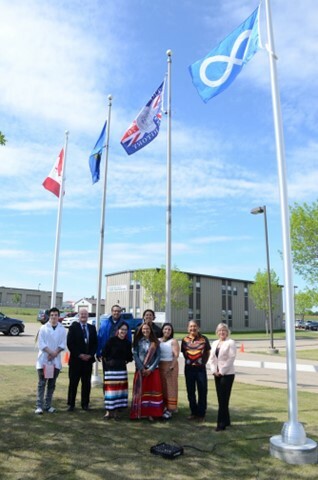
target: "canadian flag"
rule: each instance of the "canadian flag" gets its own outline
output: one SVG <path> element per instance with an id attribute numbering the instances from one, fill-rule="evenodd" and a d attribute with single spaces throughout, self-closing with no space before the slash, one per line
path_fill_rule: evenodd
<path id="1" fill-rule="evenodd" d="M 64 156 L 64 150 L 63 147 L 56 161 L 54 166 L 51 171 L 49 175 L 44 181 L 42 185 L 48 190 L 50 191 L 58 197 L 60 196 L 60 188 L 62 181 L 62 175 Z"/>

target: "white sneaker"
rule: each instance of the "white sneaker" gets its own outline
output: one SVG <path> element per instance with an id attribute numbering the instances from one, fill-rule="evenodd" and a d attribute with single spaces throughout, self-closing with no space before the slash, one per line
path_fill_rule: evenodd
<path id="1" fill-rule="evenodd" d="M 172 416 L 171 412 L 167 410 L 163 413 L 163 418 L 166 419 L 170 419 Z"/>
<path id="2" fill-rule="evenodd" d="M 43 409 L 42 408 L 38 408 L 35 410 L 35 414 L 39 414 L 37 415 L 43 414 Z"/>
<path id="3" fill-rule="evenodd" d="M 45 410 L 49 413 L 55 413 L 56 411 L 57 410 L 53 407 L 51 407 Z"/>

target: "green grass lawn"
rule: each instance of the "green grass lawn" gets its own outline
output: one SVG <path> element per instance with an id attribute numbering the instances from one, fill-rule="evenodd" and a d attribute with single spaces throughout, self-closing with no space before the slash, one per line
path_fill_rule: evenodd
<path id="1" fill-rule="evenodd" d="M 306 350 L 302 350 L 300 349 L 296 351 L 296 358 L 299 359 L 318 361 L 318 350 L 316 349 Z M 274 355 L 274 356 L 270 353 L 266 351 L 251 351 L 250 353 L 256 354 L 267 355 L 273 360 L 277 357 L 286 357 L 286 351 L 280 350 L 279 353 Z"/>
<path id="2" fill-rule="evenodd" d="M 10 317 L 15 318 L 22 320 L 26 323 L 32 323 L 37 322 L 37 316 L 39 309 L 33 308 L 8 307 L 0 307 L 0 312 Z"/>
<path id="3" fill-rule="evenodd" d="M 0 419 L 1 423 L 0 438 L 0 480 L 61 480 L 129 480 L 144 480 L 243 479 L 274 480 L 279 479 L 298 480 L 317 479 L 317 465 L 289 465 L 269 455 L 269 440 L 271 436 L 279 434 L 284 423 L 287 419 L 287 394 L 285 390 L 234 383 L 231 403 L 232 427 L 224 432 L 215 433 L 216 400 L 213 382 L 209 380 L 208 412 L 205 424 L 194 424 L 185 418 L 189 414 L 185 391 L 184 378 L 180 375 L 179 411 L 171 421 L 159 421 L 152 423 L 145 420 L 131 422 L 126 411 L 119 422 L 103 420 L 102 392 L 100 387 L 93 389 L 91 398 L 92 410 L 86 413 L 79 409 L 72 413 L 66 413 L 66 399 L 68 380 L 66 367 L 58 379 L 54 405 L 59 411 L 55 414 L 34 415 L 34 409 L 37 378 L 33 367 L 14 367 L 0 366 Z M 304 425 L 308 437 L 317 441 L 318 431 L 318 412 L 316 408 L 317 398 L 315 394 L 299 392 L 299 419 Z M 184 446 L 184 454 L 173 461 L 150 454 L 150 447 L 160 442 Z"/>
<path id="4" fill-rule="evenodd" d="M 311 360 L 318 361 L 318 349 L 313 350 L 313 349 L 311 350 L 301 350 L 297 351 L 297 358 L 302 359 L 306 359 Z"/>

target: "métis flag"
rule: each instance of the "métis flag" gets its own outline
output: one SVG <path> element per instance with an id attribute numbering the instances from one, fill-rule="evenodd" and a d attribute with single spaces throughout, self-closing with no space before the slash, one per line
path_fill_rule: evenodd
<path id="1" fill-rule="evenodd" d="M 154 93 L 148 102 L 139 113 L 128 129 L 124 134 L 121 140 L 121 144 L 128 154 L 128 156 L 136 152 L 151 142 L 157 136 L 159 132 L 162 114 L 162 108 L 164 88 L 165 80 Z"/>
<path id="2" fill-rule="evenodd" d="M 189 68 L 193 83 L 203 101 L 206 103 L 212 98 L 220 93 L 224 90 L 233 82 L 244 66 L 253 56 L 259 48 L 259 6 L 248 19 L 247 19 L 229 35 L 216 47 L 202 59 L 192 64 Z"/>
<path id="3" fill-rule="evenodd" d="M 106 120 L 100 135 L 93 149 L 89 158 L 89 165 L 92 177 L 92 180 L 93 184 L 99 181 L 100 177 L 100 165 L 102 153 L 102 151 L 105 145 L 105 141 L 106 125 L 107 123 Z"/>
<path id="4" fill-rule="evenodd" d="M 44 187 L 58 197 L 60 196 L 60 189 L 62 181 L 62 176 L 64 156 L 64 149 L 62 148 L 58 157 L 49 175 L 44 181 L 42 184 Z"/>

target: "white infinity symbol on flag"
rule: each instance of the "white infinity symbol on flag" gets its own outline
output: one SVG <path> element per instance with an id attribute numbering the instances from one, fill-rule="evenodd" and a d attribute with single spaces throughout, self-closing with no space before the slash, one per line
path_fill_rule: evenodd
<path id="1" fill-rule="evenodd" d="M 200 77 L 203 83 L 210 87 L 214 88 L 219 86 L 226 82 L 230 75 L 234 64 L 238 65 L 242 65 L 244 59 L 237 59 L 235 56 L 241 44 L 245 39 L 250 37 L 252 30 L 246 30 L 237 37 L 234 43 L 231 51 L 230 56 L 218 55 L 211 57 L 206 58 L 202 63 L 199 71 Z M 228 64 L 224 73 L 218 80 L 211 80 L 207 77 L 206 73 L 207 67 L 211 64 L 216 62 L 226 62 Z"/>

